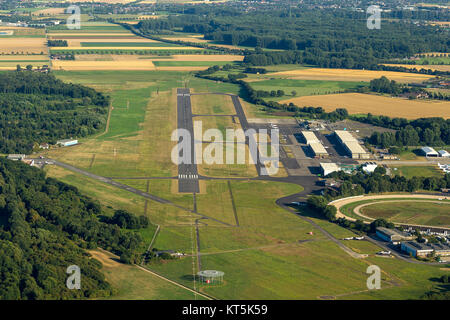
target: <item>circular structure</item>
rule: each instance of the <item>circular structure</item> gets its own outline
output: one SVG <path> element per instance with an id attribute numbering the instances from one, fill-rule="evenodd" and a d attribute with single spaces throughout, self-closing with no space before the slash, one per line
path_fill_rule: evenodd
<path id="1" fill-rule="evenodd" d="M 450 204 L 449 198 L 444 195 L 410 194 L 393 194 L 368 195 L 343 198 L 335 200 L 329 203 L 337 208 L 337 217 L 345 218 L 350 221 L 362 220 L 366 223 L 369 223 L 378 218 L 383 218 L 396 224 L 402 224 L 420 227 L 438 227 L 450 230 L 450 218 L 448 209 Z"/>
<path id="2" fill-rule="evenodd" d="M 223 283 L 223 280 L 224 272 L 215 270 L 204 270 L 198 272 L 197 275 L 202 283 L 211 284 L 219 284 Z"/>

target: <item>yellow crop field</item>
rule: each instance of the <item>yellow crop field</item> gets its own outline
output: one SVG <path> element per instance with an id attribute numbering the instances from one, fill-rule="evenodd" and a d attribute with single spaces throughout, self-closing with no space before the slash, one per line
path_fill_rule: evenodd
<path id="1" fill-rule="evenodd" d="M 234 55 L 206 55 L 200 54 L 198 55 L 172 55 L 172 59 L 169 60 L 172 61 L 231 61 L 242 61 L 244 58 L 244 56 Z"/>
<path id="2" fill-rule="evenodd" d="M 5 54 L 13 54 L 11 53 L 20 54 L 27 54 L 25 55 L 34 54 L 39 54 L 47 52 L 46 42 L 45 38 L 0 38 L 0 53 Z"/>
<path id="3" fill-rule="evenodd" d="M 54 15 L 63 14 L 65 13 L 65 8 L 47 8 L 39 10 L 32 12 L 33 17 L 34 16 L 50 16 Z"/>
<path id="4" fill-rule="evenodd" d="M 306 96 L 280 101 L 282 103 L 288 103 L 292 102 L 299 106 L 320 106 L 329 112 L 339 108 L 346 108 L 350 114 L 364 114 L 371 113 L 375 115 L 384 115 L 392 117 L 400 117 L 409 119 L 413 119 L 423 117 L 442 117 L 446 119 L 450 118 L 450 110 L 449 103 L 445 101 L 410 100 L 401 98 L 381 96 L 369 94 L 351 93 L 337 94 L 324 95 Z"/>
<path id="5" fill-rule="evenodd" d="M 272 73 L 269 75 L 291 79 L 312 80 L 354 81 L 369 81 L 376 78 L 380 78 L 381 76 L 385 76 L 391 80 L 394 80 L 398 82 L 416 82 L 425 80 L 433 77 L 434 76 L 420 74 L 384 71 L 363 70 L 347 69 L 338 69 L 316 68 L 310 68 L 308 69 L 299 69 Z"/>
<path id="6" fill-rule="evenodd" d="M 82 46 L 80 42 L 87 43 L 108 43 L 112 42 L 129 43 L 154 43 L 159 42 L 154 40 L 137 37 L 117 38 L 118 39 L 112 38 L 101 38 L 93 37 L 85 38 L 87 37 L 72 38 L 74 37 L 67 38 L 61 37 L 57 37 L 66 40 L 68 42 L 68 46 L 69 48 L 78 47 L 82 47 Z M 90 47 L 83 47 L 84 48 L 92 48 Z M 52 38 L 56 38 L 56 37 L 52 37 Z"/>
<path id="7" fill-rule="evenodd" d="M 81 61 L 57 60 L 53 60 L 52 65 L 54 70 L 155 70 L 155 66 L 153 64 L 151 60 L 139 60 L 117 61 Z"/>
<path id="8" fill-rule="evenodd" d="M 111 50 L 115 50 L 113 49 L 120 50 L 202 50 L 201 48 L 191 47 L 137 47 L 131 47 L 133 46 L 127 47 L 87 47 L 76 46 L 72 47 L 52 47 L 52 49 L 57 50 Z"/>
<path id="9" fill-rule="evenodd" d="M 418 65 L 398 64 L 384 64 L 387 66 L 393 66 L 402 67 L 410 69 L 412 69 L 416 68 L 417 70 L 424 69 L 430 69 L 434 71 L 436 70 L 441 71 L 445 71 L 450 72 L 450 65 Z"/>
<path id="10" fill-rule="evenodd" d="M 15 61 L 20 60 L 27 61 L 36 60 L 38 61 L 47 60 L 49 59 L 47 55 L 44 55 L 37 54 L 33 55 L 19 55 L 21 56 L 13 55 L 0 55 L 0 61 L 3 62 L 11 61 L 11 60 Z"/>

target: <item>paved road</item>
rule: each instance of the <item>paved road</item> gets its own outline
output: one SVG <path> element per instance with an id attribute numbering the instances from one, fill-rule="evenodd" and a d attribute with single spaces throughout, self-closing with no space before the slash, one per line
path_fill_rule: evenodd
<path id="1" fill-rule="evenodd" d="M 191 153 L 187 162 L 178 164 L 178 191 L 185 193 L 198 193 L 199 191 L 198 172 L 195 157 L 195 153 L 194 134 L 192 118 L 192 112 L 190 96 L 190 90 L 187 88 L 179 88 L 177 91 L 177 115 L 178 129 L 186 129 L 190 134 L 190 139 Z M 178 142 L 182 141 L 181 136 Z"/>

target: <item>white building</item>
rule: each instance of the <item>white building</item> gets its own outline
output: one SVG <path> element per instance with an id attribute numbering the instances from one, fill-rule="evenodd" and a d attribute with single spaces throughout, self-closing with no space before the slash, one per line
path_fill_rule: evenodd
<path id="1" fill-rule="evenodd" d="M 438 153 L 440 157 L 450 157 L 450 153 L 445 150 L 439 150 Z"/>
<path id="2" fill-rule="evenodd" d="M 427 157 L 438 157 L 439 155 L 437 151 L 431 147 L 425 146 L 426 147 L 422 147 L 421 150 L 422 154 L 426 156 Z"/>
<path id="3" fill-rule="evenodd" d="M 62 139 L 64 140 L 59 140 L 57 141 L 57 145 L 64 146 L 64 147 L 69 146 L 70 146 L 78 144 L 78 140 L 74 139 Z"/>
<path id="4" fill-rule="evenodd" d="M 336 129 L 335 134 L 339 142 L 343 145 L 346 150 L 351 156 L 351 158 L 356 159 L 368 159 L 370 158 L 370 154 L 360 145 L 358 141 L 350 132 L 343 130 L 337 130 Z"/>
<path id="5" fill-rule="evenodd" d="M 334 172 L 340 171 L 342 169 L 335 163 L 320 163 L 320 167 L 322 175 L 325 176 L 326 176 L 331 173 Z"/>
<path id="6" fill-rule="evenodd" d="M 302 134 L 306 143 L 311 149 L 315 157 L 320 157 L 320 158 L 328 156 L 328 153 L 324 147 L 321 142 L 312 131 L 301 131 Z"/>
<path id="7" fill-rule="evenodd" d="M 9 154 L 7 157 L 7 159 L 15 161 L 17 161 L 25 159 L 26 155 L 24 154 Z"/>
<path id="8" fill-rule="evenodd" d="M 362 170 L 367 173 L 373 173 L 378 166 L 375 162 L 368 162 L 362 165 Z"/>

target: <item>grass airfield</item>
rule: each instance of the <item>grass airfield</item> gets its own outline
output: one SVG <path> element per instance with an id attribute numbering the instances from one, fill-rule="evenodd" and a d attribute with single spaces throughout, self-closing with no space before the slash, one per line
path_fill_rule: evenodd
<path id="1" fill-rule="evenodd" d="M 356 252 L 370 255 L 365 259 L 356 259 L 347 254 L 308 223 L 275 205 L 276 198 L 302 191 L 301 186 L 284 183 L 245 180 L 241 181 L 214 180 L 202 182 L 201 191 L 196 197 L 198 212 L 217 220 L 201 219 L 196 230 L 195 221 L 198 216 L 177 207 L 160 204 L 58 167 L 49 166 L 48 174 L 77 187 L 102 203 L 106 212 L 113 213 L 113 209 L 123 208 L 139 215 L 146 214 L 154 225 L 140 232 L 146 243 L 150 243 L 158 224 L 160 230 L 153 247 L 184 252 L 189 255 L 181 259 L 150 263 L 147 268 L 188 287 L 195 288 L 192 275 L 200 269 L 217 269 L 225 272 L 225 283 L 220 286 L 201 286 L 200 291 L 219 299 L 333 299 L 417 298 L 434 283 L 428 279 L 445 273 L 436 267 L 409 264 L 398 260 L 377 258 L 374 254 L 379 248 L 367 243 L 345 243 Z M 66 149 L 62 148 L 49 151 L 48 156 L 100 175 L 119 178 L 120 182 L 165 198 L 187 209 L 193 209 L 194 201 L 192 194 L 177 194 L 176 180 L 129 179 L 137 177 L 173 177 L 178 171 L 170 159 L 170 134 L 176 125 L 175 89 L 187 81 L 194 92 L 219 92 L 238 93 L 238 88 L 233 85 L 191 78 L 186 72 L 150 71 L 56 71 L 57 78 L 91 86 L 108 94 L 113 98 L 109 127 L 105 133 L 82 140 L 80 145 Z M 192 293 L 181 294 L 156 285 L 152 290 L 152 282 L 160 279 L 150 275 L 141 276 L 136 269 L 122 268 L 120 272 L 108 266 L 105 271 L 111 282 L 120 288 L 116 298 L 150 297 L 163 300 L 172 294 L 174 298 L 189 298 Z M 206 114 L 227 113 L 232 110 L 226 101 L 193 98 L 193 110 Z M 366 269 L 372 262 L 384 269 L 382 290 L 375 292 L 365 292 Z M 339 239 L 354 233 L 313 216 L 313 220 Z M 129 286 L 122 278 L 128 272 L 145 281 L 145 285 Z M 244 104 L 246 114 L 255 112 L 255 106 Z M 411 269 L 416 279 L 403 272 L 405 268 Z M 312 215 L 308 211 L 301 215 Z"/>

